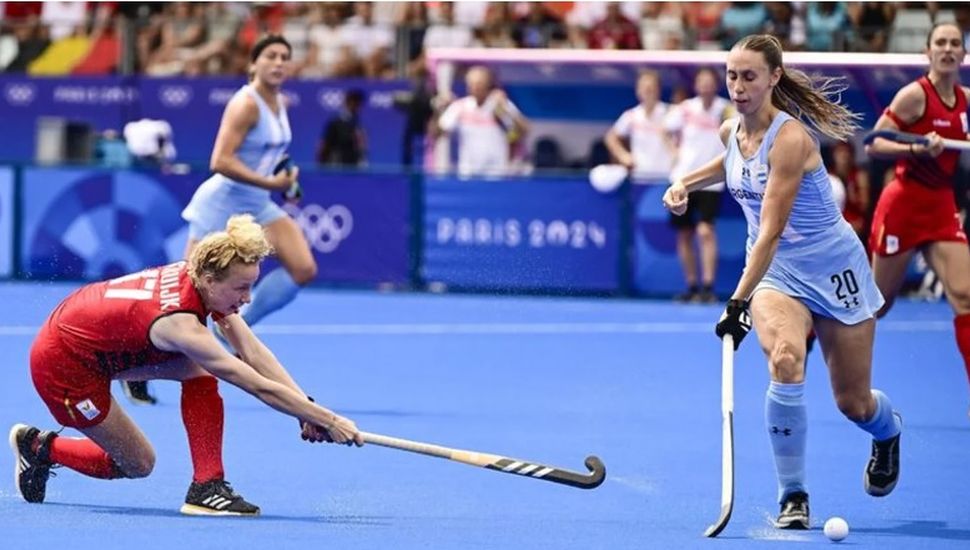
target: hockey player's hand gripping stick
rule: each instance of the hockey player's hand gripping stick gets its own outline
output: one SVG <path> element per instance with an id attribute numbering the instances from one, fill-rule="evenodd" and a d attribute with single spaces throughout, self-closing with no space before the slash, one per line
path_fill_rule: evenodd
<path id="1" fill-rule="evenodd" d="M 456 449 L 372 433 L 360 432 L 365 443 L 437 457 L 511 474 L 515 474 L 531 478 L 549 481 L 584 489 L 593 489 L 602 484 L 606 475 L 606 468 L 597 456 L 588 456 L 585 461 L 585 466 L 591 472 L 583 473 L 492 454 Z"/>
<path id="2" fill-rule="evenodd" d="M 716 537 L 726 526 L 730 519 L 733 508 L 734 492 L 734 464 L 733 441 L 733 381 L 734 339 L 731 334 L 725 334 L 722 339 L 722 483 L 721 506 L 720 514 L 716 522 L 708 527 L 704 534 L 708 537 Z"/>
<path id="3" fill-rule="evenodd" d="M 929 145 L 929 139 L 923 135 L 909 133 L 892 130 L 879 130 L 868 133 L 864 139 L 864 145 L 870 145 L 877 137 L 904 144 L 910 144 Z M 970 141 L 944 138 L 942 140 L 944 148 L 948 149 L 965 151 L 970 149 Z"/>

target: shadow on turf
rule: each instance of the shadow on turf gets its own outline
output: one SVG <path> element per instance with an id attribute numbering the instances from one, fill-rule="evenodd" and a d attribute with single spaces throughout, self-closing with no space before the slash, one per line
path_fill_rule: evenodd
<path id="1" fill-rule="evenodd" d="M 970 530 L 964 529 L 951 529 L 946 522 L 923 520 L 904 520 L 895 526 L 882 528 L 862 527 L 851 527 L 853 532 L 881 535 L 907 535 L 905 536 L 953 540 L 970 541 Z"/>
<path id="2" fill-rule="evenodd" d="M 54 506 L 97 514 L 101 514 L 125 516 L 146 516 L 163 518 L 167 517 L 191 520 L 223 521 L 227 520 L 248 521 L 275 521 L 349 525 L 359 525 L 390 526 L 393 518 L 389 517 L 335 516 L 287 516 L 263 514 L 257 517 L 235 517 L 231 516 L 215 518 L 183 515 L 177 509 L 145 508 L 81 504 L 55 503 L 44 503 L 44 506 Z"/>

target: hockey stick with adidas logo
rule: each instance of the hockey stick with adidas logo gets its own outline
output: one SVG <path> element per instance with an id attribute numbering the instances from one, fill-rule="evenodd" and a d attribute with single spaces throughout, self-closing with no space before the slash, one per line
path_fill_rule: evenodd
<path id="1" fill-rule="evenodd" d="M 704 533 L 705 537 L 716 537 L 726 526 L 730 520 L 733 508 L 734 494 L 733 412 L 734 400 L 733 380 L 734 338 L 731 334 L 725 334 L 722 338 L 722 479 L 721 512 L 716 522 L 708 527 Z"/>
<path id="2" fill-rule="evenodd" d="M 360 432 L 365 443 L 437 457 L 511 474 L 553 482 L 583 489 L 594 489 L 604 482 L 606 474 L 605 465 L 597 456 L 588 456 L 584 463 L 590 473 L 582 473 L 517 459 L 486 453 L 456 449 L 372 433 Z"/>

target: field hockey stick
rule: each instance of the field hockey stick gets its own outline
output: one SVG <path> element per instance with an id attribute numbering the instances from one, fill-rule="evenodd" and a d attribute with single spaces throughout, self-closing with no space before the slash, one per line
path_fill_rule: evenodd
<path id="1" fill-rule="evenodd" d="M 879 130 L 868 133 L 864 139 L 864 144 L 869 146 L 876 138 L 881 138 L 904 144 L 915 144 L 926 145 L 930 142 L 926 136 L 892 130 Z M 942 141 L 945 149 L 965 151 L 970 150 L 970 141 L 944 138 Z"/>
<path id="2" fill-rule="evenodd" d="M 456 449 L 373 433 L 361 432 L 363 439 L 367 443 L 429 456 L 437 457 L 511 474 L 515 474 L 531 478 L 549 481 L 583 489 L 594 489 L 604 482 L 606 474 L 605 465 L 597 456 L 588 456 L 584 462 L 590 473 L 582 473 L 517 459 L 492 454 Z"/>
<path id="3" fill-rule="evenodd" d="M 734 494 L 733 409 L 734 404 L 733 375 L 734 346 L 733 335 L 725 334 L 722 339 L 722 383 L 721 402 L 722 408 L 722 478 L 721 511 L 717 521 L 708 527 L 704 534 L 707 537 L 716 537 L 726 526 L 730 520 L 733 508 Z"/>

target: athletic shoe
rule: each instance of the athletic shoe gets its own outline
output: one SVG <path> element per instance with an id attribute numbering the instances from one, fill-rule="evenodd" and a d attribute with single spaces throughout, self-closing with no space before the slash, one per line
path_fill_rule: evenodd
<path id="1" fill-rule="evenodd" d="M 693 296 L 690 301 L 695 303 L 706 304 L 711 304 L 718 303 L 719 299 L 712 289 L 708 288 L 704 288 Z"/>
<path id="2" fill-rule="evenodd" d="M 127 398 L 133 403 L 139 405 L 154 405 L 158 400 L 150 394 L 147 381 L 130 381 L 122 380 L 120 383 Z"/>
<path id="3" fill-rule="evenodd" d="M 775 527 L 780 529 L 804 530 L 809 529 L 809 511 L 808 496 L 806 492 L 797 491 L 787 495 L 781 505 L 781 510 L 779 515 L 775 522 Z"/>
<path id="4" fill-rule="evenodd" d="M 243 497 L 234 492 L 229 483 L 222 479 L 214 479 L 203 483 L 193 482 L 189 488 L 185 503 L 180 510 L 182 514 L 191 515 L 214 516 L 254 516 L 259 515 L 260 511 L 259 507 L 245 501 Z"/>
<path id="5" fill-rule="evenodd" d="M 49 459 L 50 447 L 52 440 L 57 437 L 56 433 L 49 431 L 42 432 L 37 428 L 22 424 L 16 424 L 10 429 L 9 438 L 10 445 L 14 454 L 15 464 L 15 485 L 25 501 L 32 503 L 42 503 L 45 498 L 47 481 L 52 474 L 51 469 L 53 465 Z M 36 439 L 39 443 L 37 449 L 33 451 L 33 444 Z"/>
<path id="6" fill-rule="evenodd" d="M 698 294 L 698 289 L 695 287 L 691 287 L 683 292 L 673 296 L 673 301 L 680 303 L 689 303 L 695 300 Z"/>
<path id="7" fill-rule="evenodd" d="M 864 475 L 864 488 L 869 495 L 880 497 L 890 494 L 897 484 L 900 466 L 900 452 L 899 448 L 901 432 L 892 438 L 882 441 L 873 441 L 870 460 L 868 462 Z M 894 413 L 901 425 L 901 417 L 898 413 Z"/>

